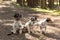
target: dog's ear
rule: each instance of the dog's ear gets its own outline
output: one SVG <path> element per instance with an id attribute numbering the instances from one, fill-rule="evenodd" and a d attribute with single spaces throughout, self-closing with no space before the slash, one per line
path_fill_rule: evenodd
<path id="1" fill-rule="evenodd" d="M 35 16 L 35 20 L 37 20 L 37 16 Z"/>
<path id="2" fill-rule="evenodd" d="M 47 18 L 46 21 L 50 23 L 54 23 L 53 22 L 50 18 Z"/>
<path id="3" fill-rule="evenodd" d="M 14 14 L 14 18 L 16 18 L 20 15 L 17 13 L 16 13 Z"/>
<path id="4" fill-rule="evenodd" d="M 22 18 L 22 15 L 18 13 L 15 13 L 14 16 L 14 18 L 19 18 L 17 17 Z"/>
<path id="5" fill-rule="evenodd" d="M 15 20 L 20 20 L 22 17 L 22 15 L 18 13 L 15 13 L 14 16 Z"/>

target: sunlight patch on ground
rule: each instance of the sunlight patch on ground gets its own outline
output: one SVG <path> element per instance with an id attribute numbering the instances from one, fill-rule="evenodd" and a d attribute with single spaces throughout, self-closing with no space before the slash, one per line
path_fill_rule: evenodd
<path id="1" fill-rule="evenodd" d="M 48 40 L 55 40 L 57 39 L 50 38 L 45 39 Z"/>
<path id="2" fill-rule="evenodd" d="M 47 28 L 46 32 L 49 33 L 55 33 L 55 31 L 50 29 L 51 28 Z"/>
<path id="3" fill-rule="evenodd" d="M 27 33 L 26 32 L 25 37 L 31 40 L 38 40 L 38 38 L 34 37 Z"/>
<path id="4" fill-rule="evenodd" d="M 3 22 L 10 21 L 15 21 L 13 20 L 12 20 L 7 19 L 3 20 Z"/>
<path id="5" fill-rule="evenodd" d="M 1 19 L 3 20 L 0 19 L 0 22 L 4 22 L 11 21 L 9 22 L 13 21 L 15 20 L 11 20 L 5 19 L 6 20 Z"/>
<path id="6" fill-rule="evenodd" d="M 2 25 L 10 26 L 9 25 L 11 26 L 14 25 L 10 23 L 6 23 Z"/>
<path id="7" fill-rule="evenodd" d="M 11 6 L 1 5 L 0 4 L 0 8 L 5 7 L 9 7 Z"/>
<path id="8" fill-rule="evenodd" d="M 0 20 L 1 23 L 4 21 Z"/>
<path id="9" fill-rule="evenodd" d="M 56 31 L 60 32 L 60 29 L 55 27 L 47 26 L 47 32 L 50 33 L 56 33 Z"/>
<path id="10" fill-rule="evenodd" d="M 1 19 L 3 20 L 0 19 L 0 23 L 4 23 L 2 25 L 10 26 L 8 25 L 12 26 L 13 24 L 12 25 L 13 21 L 14 20 L 5 20 Z"/>

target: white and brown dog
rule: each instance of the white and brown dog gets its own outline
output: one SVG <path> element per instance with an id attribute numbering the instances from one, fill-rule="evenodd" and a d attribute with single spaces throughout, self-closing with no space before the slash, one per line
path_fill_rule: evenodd
<path id="1" fill-rule="evenodd" d="M 28 29 L 28 33 L 30 33 L 30 26 L 32 25 L 33 26 L 37 19 L 37 16 L 33 16 L 28 22 L 26 22 L 24 26 Z"/>
<path id="2" fill-rule="evenodd" d="M 53 21 L 49 18 L 46 18 L 42 20 L 35 23 L 34 25 L 38 25 L 40 27 L 41 31 L 40 32 L 41 34 L 45 34 L 46 30 L 46 23 L 51 22 Z M 44 29 L 44 30 L 43 31 L 43 29 Z"/>

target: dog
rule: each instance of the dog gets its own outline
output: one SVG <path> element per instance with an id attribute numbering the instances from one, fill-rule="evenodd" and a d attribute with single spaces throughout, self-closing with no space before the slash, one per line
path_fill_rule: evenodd
<path id="1" fill-rule="evenodd" d="M 14 21 L 12 29 L 13 28 L 11 31 L 12 32 L 7 35 L 16 34 L 19 29 L 19 31 L 20 35 L 22 32 L 22 28 L 23 30 L 24 26 L 20 20 L 22 17 L 22 15 L 18 13 L 15 13 L 14 16 Z"/>
<path id="2" fill-rule="evenodd" d="M 38 25 L 40 27 L 41 31 L 40 33 L 43 34 L 45 34 L 46 30 L 46 23 L 50 23 L 48 22 L 52 23 L 52 20 L 50 18 L 46 18 L 42 20 L 35 23 L 34 25 Z M 44 27 L 44 31 L 43 29 Z"/>
<path id="3" fill-rule="evenodd" d="M 30 33 L 30 26 L 32 25 L 33 27 L 33 25 L 37 19 L 37 18 L 38 17 L 34 16 L 27 22 L 26 22 L 24 26 L 28 29 L 28 33 Z"/>

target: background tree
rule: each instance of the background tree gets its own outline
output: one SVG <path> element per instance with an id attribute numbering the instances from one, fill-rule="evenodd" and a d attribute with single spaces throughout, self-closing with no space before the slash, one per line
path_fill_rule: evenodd
<path id="1" fill-rule="evenodd" d="M 41 8 L 44 8 L 45 10 L 46 6 L 46 0 L 41 0 Z"/>
<path id="2" fill-rule="evenodd" d="M 27 6 L 33 7 L 33 0 L 27 0 Z"/>
<path id="3" fill-rule="evenodd" d="M 60 5 L 60 0 L 59 1 L 59 7 Z"/>
<path id="4" fill-rule="evenodd" d="M 22 0 L 17 0 L 17 4 L 18 2 L 22 7 L 22 2 L 23 4 Z"/>
<path id="5" fill-rule="evenodd" d="M 27 3 L 29 7 L 34 7 L 38 6 L 38 1 L 40 0 L 27 0 Z"/>
<path id="6" fill-rule="evenodd" d="M 21 4 L 19 5 L 21 6 L 25 6 L 25 0 L 17 0 L 17 3 Z"/>
<path id="7" fill-rule="evenodd" d="M 48 6 L 51 10 L 52 9 L 54 8 L 54 0 L 48 0 L 49 3 Z"/>

